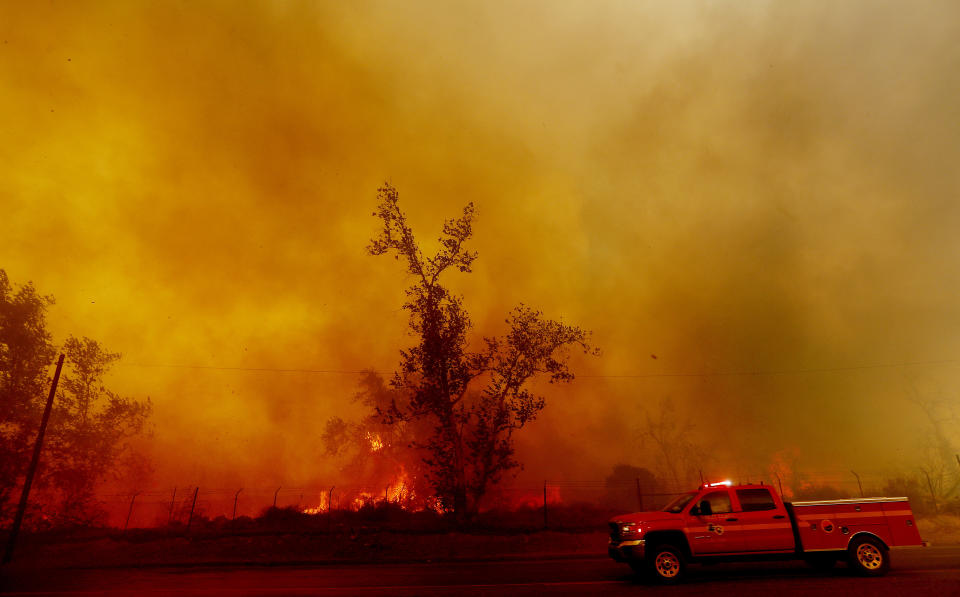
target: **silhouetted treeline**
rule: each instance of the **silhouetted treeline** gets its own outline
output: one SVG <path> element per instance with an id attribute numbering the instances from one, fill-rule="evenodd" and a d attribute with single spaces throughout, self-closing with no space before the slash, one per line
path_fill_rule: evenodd
<path id="1" fill-rule="evenodd" d="M 102 519 L 103 513 L 94 495 L 99 484 L 126 471 L 147 468 L 145 461 L 131 449 L 128 441 L 143 432 L 151 411 L 151 403 L 121 396 L 105 387 L 104 376 L 121 355 L 107 350 L 95 340 L 70 336 L 60 345 L 56 345 L 46 325 L 46 310 L 55 303 L 53 297 L 38 293 L 31 282 L 16 288 L 9 280 L 5 271 L 0 268 L 0 521 L 7 523 L 12 517 L 30 459 L 52 377 L 51 367 L 58 351 L 66 356 L 27 513 L 27 525 L 35 528 L 95 523 Z"/>

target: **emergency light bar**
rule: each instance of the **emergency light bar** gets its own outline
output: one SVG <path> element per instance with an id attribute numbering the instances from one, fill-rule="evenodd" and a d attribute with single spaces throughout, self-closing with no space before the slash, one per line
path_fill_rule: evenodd
<path id="1" fill-rule="evenodd" d="M 725 480 L 725 481 L 718 482 L 705 484 L 704 487 L 708 488 L 722 486 L 730 487 L 733 483 L 729 480 Z"/>

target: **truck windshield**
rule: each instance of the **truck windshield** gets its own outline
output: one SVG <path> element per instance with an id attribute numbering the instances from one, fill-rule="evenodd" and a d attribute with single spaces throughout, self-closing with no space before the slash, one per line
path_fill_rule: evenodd
<path id="1" fill-rule="evenodd" d="M 680 513 L 683 509 L 697 494 L 696 492 L 692 492 L 680 496 L 676 498 L 665 507 L 662 511 L 673 513 Z"/>

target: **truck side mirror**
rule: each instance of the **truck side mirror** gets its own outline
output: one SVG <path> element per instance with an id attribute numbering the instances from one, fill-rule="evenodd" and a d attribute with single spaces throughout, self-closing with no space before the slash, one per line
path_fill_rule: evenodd
<path id="1" fill-rule="evenodd" d="M 699 504 L 700 505 L 693 510 L 696 510 L 696 515 L 703 516 L 707 516 L 712 515 L 712 508 L 710 502 L 706 500 L 702 500 Z"/>

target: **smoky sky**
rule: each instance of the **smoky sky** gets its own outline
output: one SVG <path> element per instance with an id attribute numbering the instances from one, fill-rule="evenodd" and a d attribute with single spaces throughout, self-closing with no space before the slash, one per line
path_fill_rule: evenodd
<path id="1" fill-rule="evenodd" d="M 477 204 L 475 272 L 448 281 L 465 298 L 477 334 L 499 334 L 507 311 L 520 301 L 591 330 L 603 357 L 574 359 L 580 378 L 568 388 L 540 384 L 549 406 L 519 443 L 529 478 L 602 478 L 617 461 L 653 466 L 653 456 L 636 438 L 646 412 L 672 400 L 721 469 L 764 466 L 773 452 L 793 451 L 811 468 L 911 466 L 923 441 L 924 419 L 908 399 L 911 391 L 956 404 L 960 324 L 958 252 L 960 17 L 955 3 L 619 2 L 447 2 L 265 3 L 80 2 L 8 4 L 0 8 L 0 173 L 0 268 L 58 299 L 49 317 L 56 336 L 88 335 L 125 356 L 109 381 L 121 393 L 154 400 L 153 437 L 144 444 L 157 462 L 157 482 L 226 483 L 318 482 L 335 474 L 339 464 L 323 459 L 319 437 L 327 417 L 356 415 L 354 371 L 370 367 L 389 374 L 410 339 L 401 305 L 407 280 L 396 261 L 366 255 L 378 185 L 391 182 L 426 248 L 468 200 Z M 193 369 L 166 365 L 325 370 L 329 373 Z"/>

